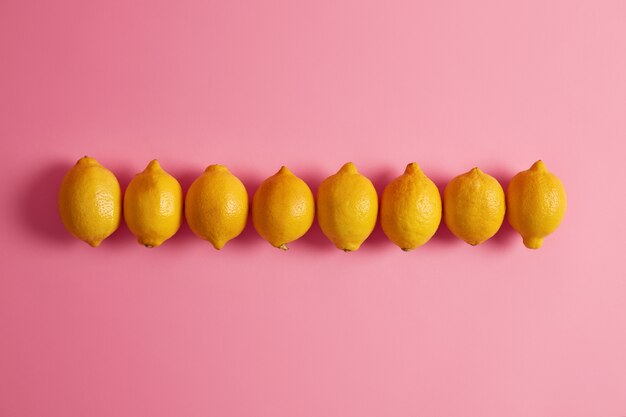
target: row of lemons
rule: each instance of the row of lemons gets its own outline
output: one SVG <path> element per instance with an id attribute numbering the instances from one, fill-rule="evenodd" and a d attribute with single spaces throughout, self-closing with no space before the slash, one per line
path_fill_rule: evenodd
<path id="1" fill-rule="evenodd" d="M 379 203 L 377 193 L 371 181 L 359 173 L 354 163 L 346 163 L 339 171 L 322 182 L 315 198 L 309 186 L 284 166 L 274 175 L 266 179 L 255 192 L 250 209 L 245 185 L 223 165 L 211 165 L 192 183 L 185 197 L 178 181 L 161 168 L 157 160 L 151 161 L 145 170 L 133 178 L 123 196 L 116 176 L 93 158 L 85 156 L 65 175 L 61 185 L 58 200 L 58 208 L 64 225 L 71 234 L 95 247 L 118 228 L 122 214 L 128 227 L 142 245 L 155 248 L 174 235 L 180 227 L 183 215 L 192 231 L 219 249 L 242 232 L 247 221 L 249 208 L 256 231 L 274 247 L 286 250 L 287 244 L 303 236 L 310 228 L 316 215 L 323 232 L 336 247 L 345 251 L 356 251 L 372 232 L 379 216 L 382 229 L 388 238 L 406 252 L 427 243 L 435 233 L 442 218 L 453 234 L 471 245 L 477 245 L 493 237 L 502 225 L 505 215 L 513 228 L 521 234 L 525 246 L 532 249 L 540 248 L 544 238 L 559 226 L 566 210 L 566 196 L 562 182 L 539 161 L 513 177 L 506 192 L 495 178 L 475 168 L 452 179 L 445 188 L 442 199 L 436 185 L 427 177 L 416 163 L 410 163 L 403 174 L 391 181 L 385 188 Z"/>

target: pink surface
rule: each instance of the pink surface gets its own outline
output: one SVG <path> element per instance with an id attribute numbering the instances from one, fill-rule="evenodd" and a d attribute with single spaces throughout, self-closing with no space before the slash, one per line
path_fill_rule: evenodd
<path id="1" fill-rule="evenodd" d="M 625 1 L 427 2 L 319 1 L 56 1 L 3 0 L 0 6 L 0 127 L 2 175 L 0 297 L 0 417 L 73 416 L 626 416 L 626 279 L 624 269 L 623 141 L 626 137 L 626 11 Z M 140 248 L 124 225 L 96 250 L 72 238 L 63 229 L 56 212 L 56 192 L 64 172 L 86 153 L 116 172 L 123 186 L 154 157 L 186 187 L 209 163 L 225 163 L 252 191 L 284 163 L 314 188 L 349 159 L 381 189 L 411 161 L 417 161 L 442 189 L 448 179 L 477 165 L 503 182 L 541 158 L 564 180 L 570 203 L 562 226 L 539 251 L 528 251 L 508 225 L 483 246 L 469 247 L 442 228 L 427 246 L 406 254 L 386 240 L 379 227 L 357 253 L 346 254 L 333 248 L 316 226 L 285 254 L 261 240 L 251 226 L 219 253 L 184 228 L 160 249 Z"/>

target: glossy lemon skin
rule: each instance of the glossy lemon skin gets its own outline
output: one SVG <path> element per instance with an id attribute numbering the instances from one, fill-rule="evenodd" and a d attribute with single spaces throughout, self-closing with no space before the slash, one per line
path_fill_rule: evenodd
<path id="1" fill-rule="evenodd" d="M 302 237 L 310 228 L 314 220 L 315 208 L 315 203 L 312 191 L 304 181 L 293 174 L 288 168 L 283 166 L 276 174 L 266 179 L 259 187 L 254 195 L 252 205 L 252 217 L 254 226 L 258 233 L 273 246 L 285 250 L 289 249 L 287 244 Z"/>
<path id="2" fill-rule="evenodd" d="M 524 245 L 530 249 L 538 249 L 542 246 L 544 238 L 556 230 L 562 222 L 567 206 L 567 199 L 564 187 L 560 179 L 555 175 L 548 171 L 545 164 L 540 160 L 533 164 L 531 168 L 514 175 L 507 189 L 507 219 L 513 228 L 522 236 Z"/>
<path id="3" fill-rule="evenodd" d="M 378 199 L 376 191 L 370 180 L 359 173 L 354 164 L 350 162 L 345 164 L 337 173 L 324 180 L 319 186 L 316 201 L 316 210 L 318 221 L 323 233 L 340 249 L 348 252 L 357 250 L 372 232 L 376 224 L 378 209 Z"/>
<path id="4" fill-rule="evenodd" d="M 435 184 L 427 177 L 416 163 L 410 163 L 403 174 L 390 182 L 386 187 L 381 197 L 380 216 L 381 227 L 387 237 L 403 250 L 407 251 L 417 248 L 430 240 L 437 230 L 442 216 L 442 204 L 440 194 Z"/>
<path id="5" fill-rule="evenodd" d="M 495 178 L 483 172 L 478 167 L 473 169 L 452 179 L 445 188 L 443 202 L 444 222 L 453 234 L 471 245 L 477 245 L 486 241 L 496 234 L 502 224 L 506 210 L 505 195 L 501 185 Z"/>
<path id="6" fill-rule="evenodd" d="M 183 198 L 182 189 L 178 181 L 161 167 L 157 160 L 153 160 L 148 165 L 145 170 L 134 177 L 129 184 L 124 195 L 124 219 L 131 232 L 137 237 L 139 243 L 147 247 L 157 247 L 170 238 L 178 231 L 182 220 Z"/>
<path id="7" fill-rule="evenodd" d="M 247 221 L 248 211 L 248 195 L 243 183 L 224 166 L 220 165 L 210 165 L 190 186 L 185 199 L 185 216 L 190 229 L 198 236 L 208 241 L 217 249 L 222 249 L 226 243 L 240 234 L 244 229 Z"/>
<path id="8" fill-rule="evenodd" d="M 58 196 L 58 210 L 62 221 L 65 227 L 71 234 L 87 243 L 93 247 L 99 246 L 102 241 L 113 233 L 119 226 L 122 209 L 121 200 L 121 191 L 119 183 L 114 174 L 100 164 L 96 159 L 85 156 L 78 161 L 75 166 L 67 172 L 61 184 Z"/>

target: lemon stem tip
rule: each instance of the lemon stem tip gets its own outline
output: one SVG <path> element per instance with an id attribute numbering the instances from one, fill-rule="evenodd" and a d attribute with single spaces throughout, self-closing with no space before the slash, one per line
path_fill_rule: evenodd
<path id="1" fill-rule="evenodd" d="M 421 171 L 421 169 L 419 166 L 416 162 L 411 162 L 413 163 L 410 163 L 406 166 L 405 173 L 409 174 L 413 174 L 417 173 Z"/>
<path id="2" fill-rule="evenodd" d="M 96 159 L 92 157 L 85 155 L 77 161 L 77 164 L 96 164 L 98 163 Z"/>
<path id="3" fill-rule="evenodd" d="M 213 164 L 206 167 L 205 172 L 218 171 L 227 171 L 227 170 L 226 166 L 217 164 Z"/>
<path id="4" fill-rule="evenodd" d="M 531 170 L 538 171 L 546 171 L 547 169 L 545 164 L 542 160 L 538 160 L 531 166 Z"/>
<path id="5" fill-rule="evenodd" d="M 284 165 L 279 169 L 278 174 L 292 174 L 290 170 L 285 166 Z"/>
<path id="6" fill-rule="evenodd" d="M 157 170 L 161 168 L 161 167 L 157 159 L 154 159 L 150 161 L 146 169 L 149 170 Z"/>
<path id="7" fill-rule="evenodd" d="M 529 249 L 538 249 L 542 246 L 543 240 L 542 238 L 524 238 L 523 241 L 524 245 Z"/>
<path id="8" fill-rule="evenodd" d="M 353 174 L 358 173 L 358 171 L 356 167 L 353 162 L 348 162 L 342 166 L 339 172 L 344 173 L 348 173 Z"/>

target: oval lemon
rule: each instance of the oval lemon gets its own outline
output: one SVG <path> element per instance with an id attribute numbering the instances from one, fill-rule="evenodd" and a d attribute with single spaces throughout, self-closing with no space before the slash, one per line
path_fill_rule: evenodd
<path id="1" fill-rule="evenodd" d="M 320 184 L 317 195 L 316 208 L 319 223 L 323 232 L 338 248 L 348 252 L 357 250 L 372 232 L 376 224 L 378 209 L 378 202 L 376 190 L 370 180 L 359 173 L 355 165 L 351 162 L 345 164 L 337 173 L 327 178 Z"/>
<path id="2" fill-rule="evenodd" d="M 445 223 L 452 233 L 469 244 L 474 245 L 480 244 L 495 235 L 501 226 L 505 215 L 505 196 L 502 187 L 495 178 L 483 172 L 478 168 L 474 168 L 468 172 L 453 178 L 444 189 L 443 210 Z"/>
<path id="3" fill-rule="evenodd" d="M 68 171 L 61 184 L 58 197 L 58 209 L 64 226 L 71 234 L 87 243 L 93 247 L 97 247 L 101 242 L 115 231 L 119 226 L 121 214 L 121 191 L 119 183 L 114 174 L 100 164 L 96 159 L 85 156 L 78 161 L 75 166 Z"/>
<path id="4" fill-rule="evenodd" d="M 416 163 L 410 163 L 403 174 L 390 182 L 386 187 L 381 198 L 380 215 L 381 226 L 386 236 L 403 250 L 408 251 L 420 246 L 430 240 L 437 230 L 442 216 L 442 206 L 440 194 L 435 184 L 427 177 Z"/>
<path id="5" fill-rule="evenodd" d="M 182 189 L 178 181 L 172 176 L 162 169 L 157 160 L 152 160 L 143 172 L 136 175 L 129 184 L 124 195 L 124 219 L 131 232 L 137 237 L 139 243 L 147 247 L 157 247 L 176 233 L 180 227 L 182 218 L 183 196 Z"/>
<path id="6" fill-rule="evenodd" d="M 557 176 L 548 171 L 544 163 L 540 159 L 528 170 L 520 172 L 513 177 L 507 189 L 507 218 L 512 227 L 522 236 L 524 245 L 531 249 L 541 248 L 544 238 L 556 230 L 561 223 L 566 210 L 567 202 L 564 186 Z"/>
<path id="7" fill-rule="evenodd" d="M 314 197 L 309 187 L 304 181 L 293 174 L 287 167 L 283 166 L 276 174 L 266 179 L 259 187 L 253 196 L 252 207 L 252 218 L 254 226 L 258 233 L 273 246 L 284 250 L 288 249 L 287 244 L 303 236 L 310 228 L 314 219 L 315 207 Z"/>
<path id="8" fill-rule="evenodd" d="M 248 213 L 248 196 L 244 184 L 223 165 L 210 165 L 190 186 L 185 199 L 185 216 L 190 229 L 198 236 L 208 241 L 217 249 L 222 249 L 227 242 L 237 236 L 245 229 Z"/>

